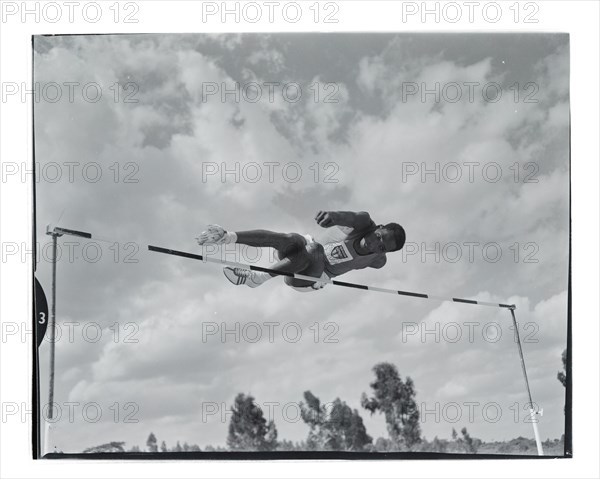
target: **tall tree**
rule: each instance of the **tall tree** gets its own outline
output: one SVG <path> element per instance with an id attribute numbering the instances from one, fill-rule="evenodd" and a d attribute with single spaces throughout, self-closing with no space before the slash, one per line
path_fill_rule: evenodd
<path id="1" fill-rule="evenodd" d="M 160 451 L 163 452 L 168 452 L 168 449 L 165 441 L 164 440 L 161 442 Z"/>
<path id="2" fill-rule="evenodd" d="M 482 442 L 478 439 L 472 438 L 468 432 L 466 427 L 461 428 L 462 439 L 461 443 L 467 453 L 476 454 L 478 450 L 479 444 Z"/>
<path id="3" fill-rule="evenodd" d="M 154 434 L 151 432 L 147 440 L 146 444 L 149 452 L 158 452 L 157 440 Z"/>
<path id="4" fill-rule="evenodd" d="M 566 386 L 567 381 L 566 372 L 567 367 L 566 348 L 562 353 L 562 357 L 563 371 L 558 372 L 557 377 L 557 378 L 565 388 Z"/>
<path id="5" fill-rule="evenodd" d="M 364 392 L 361 399 L 362 406 L 373 414 L 377 412 L 384 414 L 390 438 L 396 442 L 400 448 L 409 448 L 421 441 L 420 435 L 419 412 L 415 399 L 416 395 L 414 384 L 411 378 L 407 377 L 403 382 L 396 368 L 392 363 L 379 363 L 373 369 L 377 379 L 369 385 L 373 391 L 374 396 L 369 399 Z"/>
<path id="6" fill-rule="evenodd" d="M 327 450 L 360 451 L 364 450 L 366 446 L 372 443 L 372 439 L 367 433 L 363 421 L 356 409 L 352 410 L 346 403 L 336 398 L 329 408 L 321 404 L 320 400 L 309 391 L 305 391 L 304 396 L 306 403 L 300 402 L 302 420 L 310 427 L 307 443 L 308 448 L 314 450 Z"/>
<path id="7" fill-rule="evenodd" d="M 227 439 L 227 445 L 232 450 L 269 451 L 274 450 L 277 445 L 277 430 L 273 421 L 267 422 L 263 415 L 263 411 L 254 403 L 254 397 L 240 393 L 235 399 L 229 426 L 229 433 Z"/>

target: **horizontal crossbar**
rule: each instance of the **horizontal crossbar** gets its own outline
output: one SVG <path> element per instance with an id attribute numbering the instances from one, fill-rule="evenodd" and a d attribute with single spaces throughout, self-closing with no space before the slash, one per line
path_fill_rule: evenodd
<path id="1" fill-rule="evenodd" d="M 204 262 L 210 262 L 253 271 L 264 272 L 280 276 L 291 277 L 302 280 L 324 283 L 344 287 L 378 292 L 424 299 L 430 299 L 442 301 L 448 301 L 465 304 L 515 309 L 515 305 L 488 302 L 452 297 L 445 297 L 421 293 L 383 288 L 359 284 L 328 279 L 317 278 L 294 273 L 283 272 L 267 268 L 212 258 L 205 256 L 161 247 L 148 245 L 149 252 L 150 251 L 197 260 Z"/>

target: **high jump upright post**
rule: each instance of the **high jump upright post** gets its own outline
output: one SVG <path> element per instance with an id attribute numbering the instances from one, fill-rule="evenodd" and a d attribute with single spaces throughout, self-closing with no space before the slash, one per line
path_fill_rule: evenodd
<path id="1" fill-rule="evenodd" d="M 537 411 L 535 410 L 525 365 L 524 357 L 517 323 L 515 313 L 514 314 L 515 306 L 509 308 L 511 314 L 517 342 L 525 384 L 529 401 L 529 408 L 530 418 L 533 428 L 538 453 L 539 457 L 544 455 L 536 417 L 539 413 L 541 416 L 541 410 Z"/>
<path id="2" fill-rule="evenodd" d="M 49 334 L 50 360 L 49 361 L 49 381 L 48 404 L 48 411 L 46 419 L 44 443 L 44 453 L 53 452 L 51 441 L 51 427 L 54 416 L 54 393 L 55 371 L 56 315 L 56 284 L 57 262 L 57 238 L 66 234 L 77 236 L 91 238 L 90 234 L 73 230 L 47 225 L 46 230 L 46 234 L 52 236 L 52 274 L 51 297 L 51 308 L 48 326 Z"/>

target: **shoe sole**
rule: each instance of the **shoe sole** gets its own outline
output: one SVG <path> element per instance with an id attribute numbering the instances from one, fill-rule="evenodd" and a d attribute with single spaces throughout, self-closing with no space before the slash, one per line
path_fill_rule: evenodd
<path id="1" fill-rule="evenodd" d="M 225 276 L 232 284 L 237 285 L 241 285 L 246 283 L 247 278 L 242 276 L 238 276 L 233 270 L 232 268 L 227 267 L 223 269 L 223 272 Z"/>

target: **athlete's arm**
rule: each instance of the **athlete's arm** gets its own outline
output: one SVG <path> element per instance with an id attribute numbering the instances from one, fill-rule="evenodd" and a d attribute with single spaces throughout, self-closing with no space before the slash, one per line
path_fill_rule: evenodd
<path id="1" fill-rule="evenodd" d="M 334 211 L 319 211 L 316 216 L 315 219 L 319 225 L 325 228 L 328 228 L 332 226 L 342 226 L 349 227 L 353 229 L 360 229 L 368 227 L 370 225 L 371 221 L 370 215 L 366 212 Z"/>

